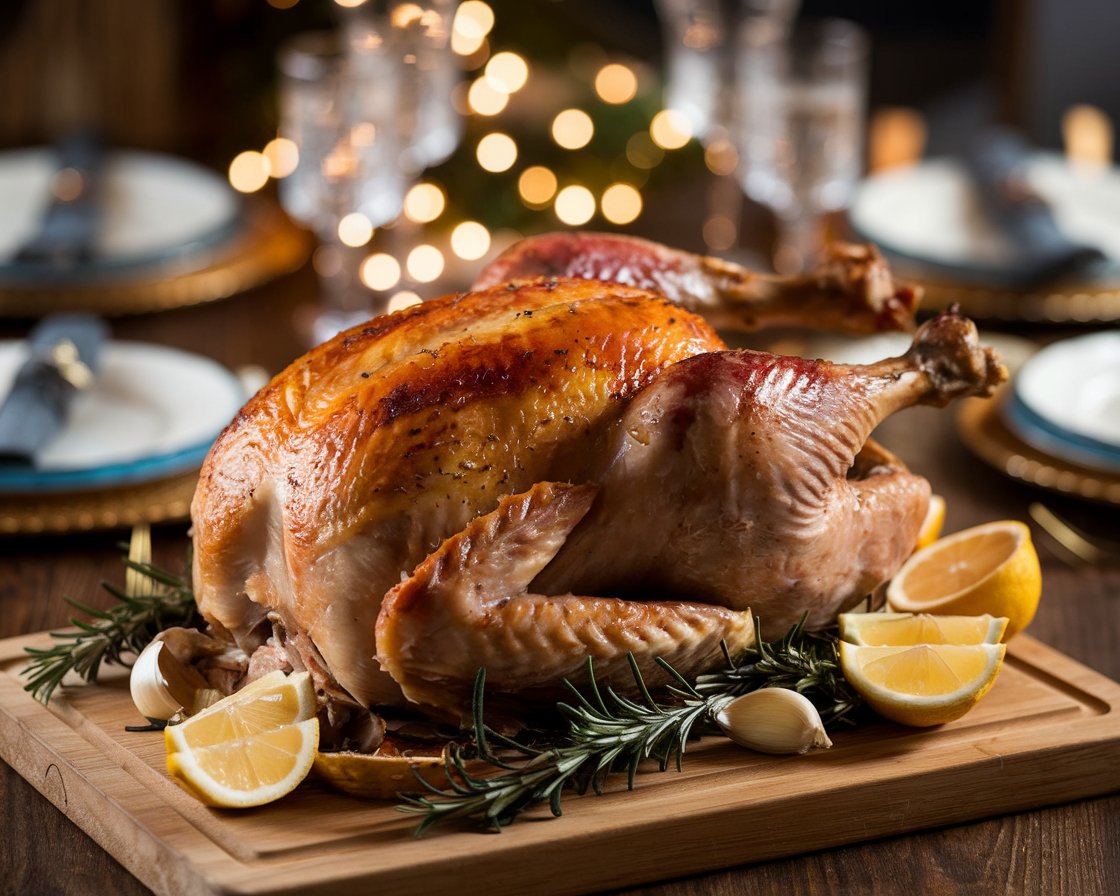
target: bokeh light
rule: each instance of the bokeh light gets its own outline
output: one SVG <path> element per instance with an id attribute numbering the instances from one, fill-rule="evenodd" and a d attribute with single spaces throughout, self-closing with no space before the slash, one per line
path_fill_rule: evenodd
<path id="1" fill-rule="evenodd" d="M 494 24 L 494 14 L 492 8 L 481 0 L 464 0 L 457 9 L 453 21 L 451 39 L 451 49 L 457 54 L 463 56 L 471 56 L 481 48 Z"/>
<path id="2" fill-rule="evenodd" d="M 406 261 L 406 268 L 410 276 L 415 280 L 421 283 L 429 283 L 439 278 L 443 272 L 445 264 L 445 258 L 438 248 L 429 244 L 420 244 L 410 251 Z"/>
<path id="3" fill-rule="evenodd" d="M 240 153 L 231 161 L 228 172 L 229 181 L 232 187 L 241 193 L 251 193 L 260 190 L 268 181 L 270 174 L 270 164 L 268 159 L 263 153 L 254 151 L 245 151 Z"/>
<path id="4" fill-rule="evenodd" d="M 578 226 L 586 223 L 593 217 L 596 207 L 595 199 L 590 190 L 581 185 L 570 185 L 560 190 L 556 197 L 554 207 L 556 215 L 563 223 L 573 226 Z"/>
<path id="5" fill-rule="evenodd" d="M 526 205 L 535 208 L 542 208 L 548 205 L 556 193 L 558 185 L 556 175 L 549 169 L 543 166 L 533 166 L 523 171 L 519 178 L 518 185 L 519 194 Z"/>
<path id="6" fill-rule="evenodd" d="M 476 157 L 480 165 L 484 170 L 494 173 L 504 172 L 513 166 L 516 161 L 518 153 L 517 146 L 513 139 L 504 133 L 496 132 L 485 135 L 479 142 L 476 151 Z"/>
<path id="7" fill-rule="evenodd" d="M 387 311 L 391 313 L 405 309 L 423 303 L 419 295 L 412 291 L 407 290 L 403 290 L 390 297 L 387 306 Z"/>
<path id="8" fill-rule="evenodd" d="M 479 78 L 470 85 L 467 96 L 467 100 L 470 111 L 485 116 L 495 116 L 505 109 L 509 101 L 509 94 L 496 89 L 487 78 Z"/>
<path id="9" fill-rule="evenodd" d="M 735 146 L 725 137 L 712 142 L 705 148 L 704 157 L 706 165 L 711 172 L 718 176 L 727 176 L 734 173 L 738 165 L 739 157 Z"/>
<path id="10" fill-rule="evenodd" d="M 619 182 L 611 185 L 604 191 L 600 204 L 603 215 L 611 223 L 620 225 L 632 223 L 641 213 L 643 205 L 640 193 L 633 185 Z"/>
<path id="11" fill-rule="evenodd" d="M 478 222 L 472 221 L 464 221 L 456 226 L 453 230 L 450 237 L 450 244 L 453 252 L 460 258 L 464 260 L 476 260 L 482 258 L 490 248 L 491 242 L 491 235 L 485 226 Z"/>
<path id="12" fill-rule="evenodd" d="M 638 84 L 637 78 L 633 70 L 626 66 L 618 63 L 611 63 L 602 67 L 595 76 L 594 88 L 600 99 L 609 104 L 622 104 L 628 102 L 636 95 Z"/>
<path id="13" fill-rule="evenodd" d="M 374 230 L 373 225 L 367 216 L 359 212 L 353 212 L 343 217 L 340 221 L 338 227 L 338 235 L 341 242 L 345 245 L 352 247 L 358 247 L 367 244 L 372 237 Z"/>
<path id="14" fill-rule="evenodd" d="M 283 178 L 291 174 L 298 165 L 299 153 L 297 144 L 288 138 L 278 137 L 272 140 L 265 146 L 263 153 L 269 163 L 270 176 L 277 179 Z"/>
<path id="15" fill-rule="evenodd" d="M 733 247 L 737 238 L 737 229 L 735 224 L 728 216 L 716 214 L 707 218 L 703 225 L 702 232 L 705 243 L 710 249 L 717 251 L 725 251 Z"/>
<path id="16" fill-rule="evenodd" d="M 664 159 L 664 150 L 654 143 L 648 132 L 642 131 L 631 136 L 627 142 L 626 149 L 626 157 L 630 164 L 637 168 L 647 170 L 656 167 Z"/>
<path id="17" fill-rule="evenodd" d="M 401 267 L 396 258 L 386 253 L 378 253 L 369 256 L 363 262 L 360 269 L 360 277 L 363 283 L 371 289 L 379 291 L 389 290 L 398 284 L 401 276 Z"/>
<path id="18" fill-rule="evenodd" d="M 585 111 L 573 108 L 563 110 L 555 116 L 551 128 L 551 133 L 555 142 L 563 148 L 573 150 L 582 148 L 588 144 L 594 135 L 594 124 L 591 118 Z"/>
<path id="19" fill-rule="evenodd" d="M 654 142 L 663 149 L 670 150 L 683 148 L 693 136 L 691 125 L 686 116 L 680 111 L 673 109 L 663 109 L 656 114 L 650 123 L 650 134 Z"/>
<path id="20" fill-rule="evenodd" d="M 406 193 L 403 204 L 403 211 L 406 218 L 415 223 L 430 223 L 440 217 L 446 207 L 446 197 L 444 192 L 438 185 L 428 182 L 422 182 L 414 185 Z"/>
<path id="21" fill-rule="evenodd" d="M 527 82 L 529 75 L 529 66 L 525 59 L 517 53 L 504 51 L 496 54 L 490 59 L 485 68 L 485 78 L 495 90 L 502 92 L 508 95 L 519 91 Z"/>

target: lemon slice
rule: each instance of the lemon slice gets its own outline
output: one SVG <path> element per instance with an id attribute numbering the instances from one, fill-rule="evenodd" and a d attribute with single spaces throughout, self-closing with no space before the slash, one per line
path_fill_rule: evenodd
<path id="1" fill-rule="evenodd" d="M 935 542 L 940 536 L 944 523 L 946 511 L 946 502 L 943 496 L 935 494 L 930 497 L 927 513 L 920 527 L 916 548 L 921 549 Z"/>
<path id="2" fill-rule="evenodd" d="M 949 535 L 914 553 L 903 565 L 887 587 L 888 606 L 895 611 L 944 615 L 989 615 L 1008 618 L 1005 640 L 1025 628 L 1034 617 L 1041 595 L 1042 586 L 1040 565 L 1027 526 L 1020 522 L 1008 520 L 988 523 Z"/>
<path id="3" fill-rule="evenodd" d="M 319 732 L 315 711 L 315 694 L 307 672 L 287 676 L 275 671 L 183 722 L 165 729 L 168 771 L 175 782 L 208 805 L 239 808 L 262 805 L 280 798 L 295 788 L 309 773 L 317 751 Z"/>
<path id="4" fill-rule="evenodd" d="M 921 644 L 954 644 L 963 645 L 999 643 L 1008 623 L 1007 617 L 996 617 L 986 614 L 978 616 L 959 616 L 903 613 L 849 613 L 838 616 L 840 638 L 856 645 L 875 646 L 913 646 Z"/>
<path id="5" fill-rule="evenodd" d="M 914 646 L 861 646 L 842 641 L 840 645 L 841 668 L 846 678 L 872 709 L 887 719 L 909 726 L 922 727 L 944 724 L 959 718 L 971 709 L 992 687 L 1000 670 L 1006 649 L 1004 644 L 975 644 L 969 645 L 925 644 Z"/>

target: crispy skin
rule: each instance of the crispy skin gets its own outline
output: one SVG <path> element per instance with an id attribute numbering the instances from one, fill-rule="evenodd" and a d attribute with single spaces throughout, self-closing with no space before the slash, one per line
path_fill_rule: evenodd
<path id="1" fill-rule="evenodd" d="M 544 276 L 580 277 L 648 288 L 703 316 L 714 325 L 727 330 L 750 331 L 782 324 L 863 334 L 887 330 L 911 330 L 919 293 L 912 285 L 896 283 L 886 262 L 874 246 L 844 243 L 830 244 L 815 269 L 803 275 L 779 276 L 754 271 L 716 257 L 696 255 L 644 239 L 620 234 L 566 231 L 530 236 L 512 245 L 481 272 L 474 285 L 477 289 L 509 281 Z"/>
<path id="2" fill-rule="evenodd" d="M 383 595 L 445 539 L 496 507 L 501 496 L 521 492 L 542 480 L 586 481 L 590 464 L 625 401 L 669 366 L 685 357 L 725 347 L 703 319 L 643 290 L 593 282 L 551 280 L 434 300 L 344 333 L 298 360 L 252 400 L 216 442 L 203 468 L 193 505 L 196 597 L 204 616 L 250 652 L 273 632 L 266 615 L 271 612 L 289 646 L 337 698 L 334 682 L 362 705 L 400 702 L 400 692 L 375 663 L 374 626 Z"/>
<path id="3" fill-rule="evenodd" d="M 642 289 L 584 279 L 512 284 L 440 299 L 344 333 L 298 360 L 253 399 L 216 443 L 204 466 L 192 509 L 195 537 L 195 592 L 202 614 L 250 655 L 259 649 L 311 671 L 328 707 L 402 705 L 409 695 L 448 715 L 459 710 L 479 661 L 495 662 L 508 692 L 545 689 L 598 649 L 606 670 L 620 669 L 627 644 L 640 654 L 667 653 L 689 671 L 707 663 L 720 636 L 750 637 L 742 616 L 749 606 L 776 634 L 806 611 L 817 626 L 891 575 L 911 551 L 930 487 L 884 452 L 863 447 L 874 426 L 887 415 L 914 403 L 942 404 L 961 394 L 989 394 L 1006 373 L 967 321 L 949 313 L 923 325 L 906 355 L 864 367 L 726 349 L 705 320 Z"/>

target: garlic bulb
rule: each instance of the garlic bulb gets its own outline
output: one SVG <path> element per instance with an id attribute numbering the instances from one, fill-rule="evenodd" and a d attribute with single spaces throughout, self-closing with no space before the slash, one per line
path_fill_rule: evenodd
<path id="1" fill-rule="evenodd" d="M 727 736 L 740 745 L 760 752 L 776 754 L 800 754 L 814 748 L 829 748 L 832 744 L 826 733 L 820 716 L 813 704 L 803 695 L 793 690 L 782 688 L 766 688 L 748 693 L 733 700 L 717 714 L 716 721 Z"/>
<path id="2" fill-rule="evenodd" d="M 157 640 L 150 643 L 139 655 L 133 665 L 130 676 L 130 691 L 134 704 L 145 717 L 153 721 L 166 721 L 185 708 L 189 712 L 196 711 L 200 693 L 207 689 L 207 683 L 196 670 L 180 662 L 162 642 Z"/>

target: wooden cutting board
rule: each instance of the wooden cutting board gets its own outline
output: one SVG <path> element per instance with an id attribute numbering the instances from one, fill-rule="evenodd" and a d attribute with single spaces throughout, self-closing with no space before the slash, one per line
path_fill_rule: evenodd
<path id="1" fill-rule="evenodd" d="M 588 892 L 789 855 L 1120 790 L 1120 685 L 1024 635 L 1013 640 L 996 687 L 965 719 L 933 730 L 913 730 L 885 723 L 835 735 L 833 749 L 799 757 L 769 757 L 744 751 L 721 739 L 700 741 L 686 755 L 684 772 L 640 773 L 633 793 L 618 787 L 602 796 L 569 797 L 562 817 L 553 820 L 545 808 L 496 835 L 436 829 L 418 839 L 411 835 L 416 822 L 390 805 L 347 797 L 311 780 L 276 804 L 248 811 L 209 810 L 175 786 L 165 774 L 162 735 L 124 732 L 124 725 L 143 723 L 130 703 L 125 670 L 110 670 L 99 685 L 65 689 L 45 708 L 22 690 L 23 646 L 47 644 L 46 634 L 0 641 L 0 756 L 143 882 L 158 894 L 332 894 L 359 892 L 429 894 L 443 888 L 499 894 Z"/>

